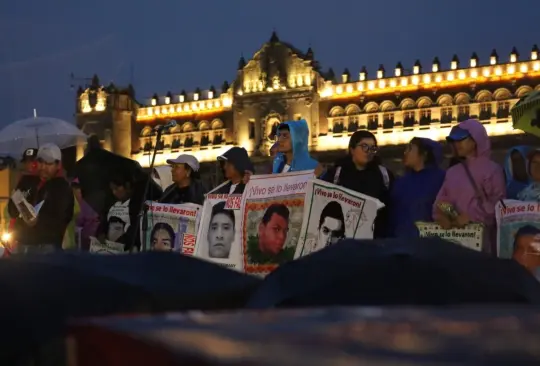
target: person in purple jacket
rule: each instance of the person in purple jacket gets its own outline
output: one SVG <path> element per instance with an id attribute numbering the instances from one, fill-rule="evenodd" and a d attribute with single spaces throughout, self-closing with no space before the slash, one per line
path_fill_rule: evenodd
<path id="1" fill-rule="evenodd" d="M 465 160 L 449 168 L 442 186 L 437 196 L 433 209 L 434 218 L 444 229 L 461 228 L 472 222 L 485 224 L 483 252 L 496 253 L 496 230 L 495 207 L 497 202 L 505 198 L 506 194 L 504 171 L 501 166 L 491 160 L 491 144 L 485 128 L 479 121 L 471 119 L 463 122 L 453 127 L 447 139 L 453 146 L 458 156 Z M 443 207 L 452 207 L 454 212 L 450 213 Z"/>
<path id="2" fill-rule="evenodd" d="M 76 226 L 81 228 L 81 241 L 80 245 L 82 251 L 88 251 L 90 246 L 90 236 L 95 236 L 99 225 L 99 216 L 91 206 L 83 199 L 78 178 L 73 179 L 71 184 L 75 198 L 79 204 L 80 210 L 76 218 Z"/>

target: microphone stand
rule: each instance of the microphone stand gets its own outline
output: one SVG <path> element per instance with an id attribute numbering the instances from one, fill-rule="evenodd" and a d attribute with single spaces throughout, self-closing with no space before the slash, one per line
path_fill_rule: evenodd
<path id="1" fill-rule="evenodd" d="M 136 229 L 132 244 L 132 252 L 136 245 L 136 239 L 140 229 L 142 229 L 141 247 L 141 251 L 146 251 L 147 249 L 148 218 L 148 213 L 149 207 L 146 203 L 147 196 L 150 190 L 154 165 L 156 156 L 158 150 L 158 146 L 161 142 L 161 138 L 163 133 L 164 127 L 160 126 L 157 130 L 156 138 L 156 142 L 153 149 L 151 161 L 150 166 L 150 172 L 145 183 L 141 205 L 138 212 L 139 212 L 137 221 L 135 227 Z M 140 222 L 142 217 L 142 223 Z"/>

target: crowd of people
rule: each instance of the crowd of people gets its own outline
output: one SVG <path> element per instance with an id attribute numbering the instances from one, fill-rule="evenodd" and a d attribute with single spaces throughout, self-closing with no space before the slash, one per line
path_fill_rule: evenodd
<path id="1" fill-rule="evenodd" d="M 447 139 L 452 151 L 449 168 L 443 169 L 443 144 L 429 139 L 416 137 L 406 146 L 403 157 L 405 174 L 398 177 L 381 162 L 376 136 L 367 130 L 361 130 L 352 134 L 345 156 L 327 169 L 310 156 L 308 149 L 309 128 L 305 121 L 284 122 L 277 128 L 276 141 L 270 152 L 273 158 L 271 173 L 278 174 L 296 171 L 313 170 L 317 178 L 378 199 L 386 206 L 378 212 L 374 227 L 374 238 L 390 237 L 407 238 L 417 237 L 419 233 L 415 223 L 419 221 L 436 221 L 443 229 L 462 228 L 472 222 L 484 224 L 486 233 L 483 252 L 495 253 L 496 237 L 495 205 L 504 198 L 540 201 L 540 151 L 523 146 L 512 148 L 508 153 L 504 169 L 490 158 L 491 150 L 490 140 L 483 125 L 478 120 L 466 120 L 453 127 Z M 21 253 L 54 251 L 74 247 L 75 227 L 80 228 L 80 249 L 89 250 L 91 237 L 106 238 L 125 245 L 125 250 L 135 250 L 140 247 L 138 224 L 129 225 L 139 221 L 141 202 L 146 199 L 172 204 L 194 203 L 203 204 L 206 193 L 242 194 L 252 174 L 264 172 L 256 172 L 247 151 L 242 147 L 233 147 L 218 158 L 226 182 L 209 190 L 200 178 L 200 163 L 193 155 L 183 154 L 174 159 L 167 160 L 173 181 L 161 191 L 153 190 L 153 197 L 144 196 L 142 185 L 127 172 L 119 171 L 109 178 L 109 187 L 116 201 L 107 213 L 96 212 L 83 198 L 78 177 L 69 181 L 63 172 L 61 150 L 56 145 L 46 144 L 37 149 L 28 149 L 23 156 L 25 171 L 17 186 L 31 205 L 42 205 L 35 219 L 22 218 L 12 200 L 8 207 L 14 252 Z M 164 180 L 157 171 L 154 178 L 162 184 Z M 125 217 L 111 212 L 127 211 Z"/>

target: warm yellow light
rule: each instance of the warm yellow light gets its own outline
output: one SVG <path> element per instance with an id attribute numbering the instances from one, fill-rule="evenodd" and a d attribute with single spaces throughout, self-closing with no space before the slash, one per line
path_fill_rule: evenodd
<path id="1" fill-rule="evenodd" d="M 180 95 L 179 98 L 179 102 L 182 103 L 185 101 L 185 96 L 184 95 Z"/>
<path id="2" fill-rule="evenodd" d="M 471 70 L 471 74 L 470 72 L 472 78 L 476 78 L 478 77 L 478 73 L 477 70 Z"/>
<path id="3" fill-rule="evenodd" d="M 432 67 L 432 72 L 434 72 L 434 73 L 439 71 L 439 69 L 438 64 L 433 64 Z"/>
<path id="4" fill-rule="evenodd" d="M 414 66 L 413 69 L 413 73 L 415 74 L 419 74 L 420 70 L 420 67 L 418 66 Z"/>
<path id="5" fill-rule="evenodd" d="M 86 106 L 85 104 L 82 108 L 83 113 L 88 113 L 92 111 L 92 109 L 88 103 Z"/>
<path id="6" fill-rule="evenodd" d="M 539 71 L 540 69 L 540 62 L 535 62 L 533 66 L 533 70 L 535 71 Z"/>
<path id="7" fill-rule="evenodd" d="M 517 60 L 517 55 L 513 53 L 510 56 L 510 62 L 515 63 Z"/>
<path id="8" fill-rule="evenodd" d="M 502 69 L 499 67 L 498 66 L 495 70 L 495 74 L 498 76 L 501 76 L 502 74 Z"/>
<path id="9" fill-rule="evenodd" d="M 212 101 L 208 101 L 207 104 L 207 108 L 210 109 L 213 107 L 213 102 Z"/>
<path id="10" fill-rule="evenodd" d="M 157 105 L 157 101 L 156 98 L 152 98 L 151 100 L 151 104 L 152 106 L 156 106 Z"/>
<path id="11" fill-rule="evenodd" d="M 147 111 L 147 115 L 150 116 L 154 115 L 153 114 L 153 113 L 152 109 L 149 108 L 145 111 Z"/>
<path id="12" fill-rule="evenodd" d="M 435 81 L 438 83 L 442 82 L 442 76 L 440 75 L 438 75 L 435 77 Z"/>
<path id="13" fill-rule="evenodd" d="M 515 72 L 515 66 L 513 65 L 508 65 L 507 70 L 508 74 L 514 74 Z"/>
<path id="14" fill-rule="evenodd" d="M 180 105 L 178 105 L 176 109 L 177 114 L 178 113 L 181 113 L 182 111 L 182 106 Z"/>
<path id="15" fill-rule="evenodd" d="M 174 113 L 174 106 L 170 106 L 169 109 L 169 113 Z"/>
<path id="16" fill-rule="evenodd" d="M 426 74 L 425 76 L 424 74 L 423 81 L 426 85 L 427 84 L 431 83 L 431 76 Z"/>
<path id="17" fill-rule="evenodd" d="M 497 57 L 493 56 L 491 56 L 490 59 L 490 64 L 492 65 L 496 65 L 497 63 Z"/>
<path id="18" fill-rule="evenodd" d="M 466 75 L 464 71 L 460 71 L 458 74 L 458 76 L 460 80 L 464 80 L 466 77 Z"/>
<path id="19" fill-rule="evenodd" d="M 414 85 L 418 85 L 419 84 L 419 80 L 418 76 L 413 76 L 412 81 L 412 82 Z"/>
<path id="20" fill-rule="evenodd" d="M 483 71 L 483 76 L 485 77 L 489 77 L 490 73 L 490 69 L 488 68 L 484 68 Z"/>
<path id="21" fill-rule="evenodd" d="M 209 91 L 208 94 L 208 99 L 213 99 L 214 95 L 213 91 Z"/>
<path id="22" fill-rule="evenodd" d="M 220 101 L 218 100 L 217 99 L 214 103 L 214 106 L 217 108 L 219 108 L 221 105 Z"/>
<path id="23" fill-rule="evenodd" d="M 382 89 L 386 87 L 386 82 L 384 80 L 380 80 L 378 86 L 378 87 Z"/>
<path id="24" fill-rule="evenodd" d="M 185 104 L 187 105 L 184 105 L 184 111 L 186 112 L 190 111 L 190 107 L 189 104 Z"/>
<path id="25" fill-rule="evenodd" d="M 528 68 L 527 64 L 522 64 L 520 67 L 520 72 L 522 73 L 526 73 L 528 72 Z"/>
<path id="26" fill-rule="evenodd" d="M 163 114 L 167 114 L 168 112 L 169 111 L 165 108 L 162 108 L 161 113 Z"/>
<path id="27" fill-rule="evenodd" d="M 473 58 L 470 60 L 470 67 L 476 67 L 477 65 L 477 60 Z"/>
<path id="28" fill-rule="evenodd" d="M 336 94 L 338 94 L 338 95 L 343 93 L 343 87 L 340 85 L 339 84 L 336 88 Z"/>
<path id="29" fill-rule="evenodd" d="M 453 72 L 449 72 L 447 75 L 447 80 L 449 81 L 453 81 L 455 77 Z"/>
<path id="30" fill-rule="evenodd" d="M 165 97 L 165 104 L 170 104 L 170 97 L 166 96 L 168 97 Z"/>
<path id="31" fill-rule="evenodd" d="M 361 81 L 365 81 L 366 77 L 366 74 L 364 72 L 360 72 L 359 76 L 359 80 Z"/>
<path id="32" fill-rule="evenodd" d="M 223 106 L 226 107 L 231 107 L 232 105 L 232 98 L 231 98 L 228 96 L 227 96 L 223 98 Z"/>
<path id="33" fill-rule="evenodd" d="M 401 68 L 396 68 L 395 71 L 395 75 L 396 77 L 400 77 L 401 75 Z"/>
<path id="34" fill-rule="evenodd" d="M 380 79 L 384 77 L 384 74 L 382 70 L 378 70 L 377 73 L 377 78 Z"/>
<path id="35" fill-rule="evenodd" d="M 351 86 L 350 84 L 346 86 L 346 92 L 348 93 L 352 93 L 353 91 L 353 89 L 352 84 Z"/>
<path id="36" fill-rule="evenodd" d="M 199 109 L 197 103 L 192 103 L 191 108 L 192 110 L 196 110 L 195 111 Z"/>
<path id="37" fill-rule="evenodd" d="M 538 58 L 538 52 L 536 51 L 532 51 L 531 54 L 531 60 L 537 60 Z"/>
<path id="38" fill-rule="evenodd" d="M 375 87 L 374 82 L 373 83 L 372 81 L 368 83 L 368 89 L 370 90 L 374 90 Z"/>
<path id="39" fill-rule="evenodd" d="M 311 77 L 310 75 L 306 75 L 305 78 L 305 84 L 309 86 L 310 84 L 311 86 Z"/>
<path id="40" fill-rule="evenodd" d="M 408 83 L 408 82 L 407 78 L 402 78 L 401 81 L 401 85 L 402 87 L 406 87 Z"/>
<path id="41" fill-rule="evenodd" d="M 242 95 L 245 93 L 241 90 L 239 90 L 238 93 L 238 95 Z"/>
<path id="42" fill-rule="evenodd" d="M 363 91 L 365 87 L 365 86 L 363 82 L 359 82 L 361 83 L 358 83 L 358 89 L 359 91 Z"/>
<path id="43" fill-rule="evenodd" d="M 452 70 L 456 70 L 457 68 L 457 63 L 456 61 L 452 61 L 451 64 L 451 68 Z"/>
<path id="44" fill-rule="evenodd" d="M 397 84 L 396 80 L 393 79 L 390 81 L 390 85 L 392 88 L 396 87 Z"/>
<path id="45" fill-rule="evenodd" d="M 1 241 L 5 243 L 9 242 L 10 241 L 12 237 L 11 233 L 7 232 L 4 232 L 1 237 Z"/>

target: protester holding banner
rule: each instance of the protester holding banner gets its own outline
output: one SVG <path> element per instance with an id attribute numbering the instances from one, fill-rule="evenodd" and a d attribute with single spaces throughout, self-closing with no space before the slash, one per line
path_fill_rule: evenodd
<path id="1" fill-rule="evenodd" d="M 229 181 L 212 191 L 213 194 L 243 194 L 245 187 L 245 180 L 246 174 L 249 175 L 254 173 L 254 167 L 245 148 L 239 147 L 233 147 L 222 155 L 218 157 L 218 161 L 221 163 L 225 178 Z"/>
<path id="2" fill-rule="evenodd" d="M 293 121 L 285 122 L 279 125 L 277 130 L 278 150 L 273 162 L 273 174 L 307 170 L 313 170 L 317 169 L 319 174 L 322 173 L 322 168 L 316 160 L 311 157 L 308 151 L 309 130 L 307 122 L 304 120 Z"/>
<path id="3" fill-rule="evenodd" d="M 442 228 L 447 229 L 454 227 L 462 228 L 471 222 L 481 223 L 485 225 L 484 245 L 483 250 L 495 254 L 495 221 L 495 206 L 506 194 L 504 175 L 501 167 L 490 159 L 491 153 L 491 144 L 485 128 L 478 120 L 467 120 L 452 128 L 447 140 L 455 147 L 458 156 L 465 158 L 465 161 L 452 167 L 448 170 L 443 184 L 438 194 L 433 210 L 434 217 Z M 449 204 L 452 214 L 446 208 Z"/>
<path id="4" fill-rule="evenodd" d="M 533 150 L 528 156 L 528 164 L 527 169 L 530 176 L 530 184 L 517 194 L 517 198 L 522 201 L 540 201 L 540 150 Z"/>
<path id="5" fill-rule="evenodd" d="M 175 159 L 170 159 L 166 162 L 171 166 L 172 172 L 172 177 L 173 183 L 165 191 L 159 202 L 163 203 L 176 204 L 191 203 L 203 205 L 205 190 L 200 180 L 199 171 L 200 166 L 199 162 L 194 156 L 186 154 L 181 154 Z"/>
<path id="6" fill-rule="evenodd" d="M 505 163 L 504 170 L 505 168 L 507 199 L 517 199 L 517 194 L 527 187 L 531 182 L 528 172 L 528 155 L 531 149 L 529 146 L 515 146 L 509 150 L 505 158 Z"/>
<path id="7" fill-rule="evenodd" d="M 392 173 L 385 167 L 380 164 L 380 160 L 376 155 L 378 151 L 377 141 L 375 136 L 370 132 L 366 130 L 362 130 L 354 132 L 349 141 L 348 152 L 347 156 L 337 162 L 334 167 L 330 169 L 323 175 L 321 179 L 334 184 L 339 185 L 352 190 L 377 199 L 387 206 L 389 201 L 389 193 L 394 179 Z M 383 208 L 379 212 L 375 221 L 375 230 L 374 234 L 375 238 L 388 236 L 388 224 L 387 209 Z"/>
<path id="8" fill-rule="evenodd" d="M 390 219 L 390 232 L 392 236 L 403 238 L 413 238 L 419 236 L 418 227 L 414 224 L 419 221 L 433 221 L 432 214 L 432 208 L 445 177 L 445 171 L 439 168 L 443 158 L 441 143 L 425 138 L 412 138 L 404 153 L 405 176 L 397 179 L 390 193 L 390 209 L 389 213 Z"/>

